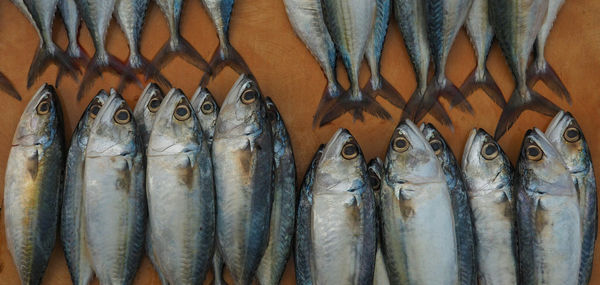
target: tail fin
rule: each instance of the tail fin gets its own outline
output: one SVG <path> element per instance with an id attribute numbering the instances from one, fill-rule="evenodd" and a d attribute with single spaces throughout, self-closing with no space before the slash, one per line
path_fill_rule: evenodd
<path id="1" fill-rule="evenodd" d="M 2 73 L 0 71 L 0 90 L 4 91 L 5 92 L 12 97 L 20 101 L 21 101 L 21 97 L 14 87 L 10 80 Z"/>
<path id="2" fill-rule="evenodd" d="M 519 94 L 519 90 L 515 90 L 504 109 L 498 122 L 494 136 L 495 140 L 499 140 L 514 123 L 518 118 L 522 112 L 528 109 L 549 116 L 553 116 L 562 109 L 557 106 L 548 100 L 541 95 L 527 87 L 525 94 Z"/>
<path id="3" fill-rule="evenodd" d="M 226 65 L 230 67 L 239 74 L 251 74 L 251 72 L 245 61 L 233 46 L 229 45 L 223 46 L 219 45 L 213 54 L 211 58 L 209 66 L 212 73 L 208 73 L 204 75 L 201 81 L 200 85 L 206 86 L 209 80 L 217 75 L 223 70 Z"/>
<path id="4" fill-rule="evenodd" d="M 416 90 L 412 95 L 405 107 L 401 120 L 409 119 L 417 123 L 418 121 L 414 120 L 416 112 L 419 108 L 421 106 L 424 95 L 422 91 Z M 449 116 L 443 107 L 439 102 L 434 102 L 434 104 L 430 110 L 430 114 L 438 121 L 442 124 L 448 126 L 453 132 L 454 128 L 452 122 Z"/>
<path id="5" fill-rule="evenodd" d="M 347 112 L 352 112 L 355 120 L 364 120 L 363 112 L 369 113 L 379 118 L 386 119 L 391 119 L 390 114 L 372 97 L 363 95 L 359 97 L 351 96 L 351 92 L 345 92 L 333 100 L 331 106 L 323 116 L 320 123 L 320 126 L 324 126 Z"/>
<path id="6" fill-rule="evenodd" d="M 460 91 L 451 81 L 444 77 L 443 80 L 439 80 L 433 79 L 430 83 L 423 97 L 423 101 L 415 116 L 415 121 L 420 121 L 430 110 L 437 101 L 440 96 L 445 98 L 451 102 L 451 106 L 457 106 L 459 110 L 473 114 L 474 113 L 473 109 L 464 96 Z"/>
<path id="7" fill-rule="evenodd" d="M 178 56 L 199 69 L 208 73 L 210 73 L 210 68 L 207 62 L 203 58 L 189 42 L 182 37 L 180 37 L 176 40 L 170 40 L 166 42 L 152 60 L 152 64 L 156 69 L 160 70 L 167 64 L 174 59 L 174 57 Z M 150 74 L 146 74 L 146 79 L 150 78 Z"/>
<path id="8" fill-rule="evenodd" d="M 101 77 L 102 71 L 110 71 L 117 74 L 129 79 L 137 83 L 141 88 L 142 85 L 138 78 L 135 75 L 131 68 L 122 63 L 120 60 L 109 54 L 106 54 L 106 57 L 101 57 L 96 53 L 89 63 L 87 67 L 79 88 L 77 96 L 77 100 L 80 100 L 98 77 Z"/>
<path id="9" fill-rule="evenodd" d="M 50 46 L 45 44 L 38 48 L 31 64 L 28 74 L 27 84 L 27 88 L 30 88 L 41 75 L 47 68 L 51 62 L 55 63 L 57 65 L 61 68 L 65 69 L 68 75 L 76 79 L 79 73 L 78 67 L 65 53 L 55 46 Z"/>
<path id="10" fill-rule="evenodd" d="M 465 81 L 460 88 L 460 90 L 465 97 L 465 98 L 469 96 L 477 90 L 482 89 L 496 104 L 502 108 L 504 108 L 506 104 L 505 100 L 500 89 L 491 75 L 486 67 L 482 75 L 477 68 L 474 70 Z"/>
<path id="11" fill-rule="evenodd" d="M 157 82 L 160 86 L 166 90 L 170 90 L 172 87 L 171 83 L 162 74 L 150 61 L 141 55 L 137 56 L 137 62 L 136 67 L 132 66 L 131 59 L 127 66 L 127 68 L 131 69 L 133 72 L 146 75 L 149 78 Z M 117 89 L 120 94 L 123 91 L 127 84 L 134 81 L 138 78 L 134 75 L 132 79 L 131 74 L 123 74 Z"/>
<path id="12" fill-rule="evenodd" d="M 372 80 L 369 80 L 367 85 L 363 91 L 367 95 L 373 98 L 380 96 L 395 106 L 402 109 L 406 106 L 406 102 L 398 91 L 381 75 L 379 78 L 379 86 L 374 86 Z"/>
<path id="13" fill-rule="evenodd" d="M 71 61 L 75 63 L 79 66 L 87 66 L 90 60 L 89 56 L 88 55 L 81 47 L 77 46 L 79 48 L 76 50 L 70 50 L 67 52 L 67 56 L 69 57 Z M 58 88 L 63 76 L 67 73 L 67 70 L 61 66 L 60 65 L 59 69 L 55 82 L 55 86 Z"/>
<path id="14" fill-rule="evenodd" d="M 324 91 L 319 104 L 316 112 L 313 118 L 313 128 L 319 124 L 320 120 L 326 112 L 328 110 L 333 106 L 334 100 L 341 95 L 343 89 L 337 82 L 334 84 L 328 84 Z"/>
<path id="15" fill-rule="evenodd" d="M 565 86 L 553 68 L 544 59 L 543 63 L 539 64 L 535 62 L 528 68 L 527 73 L 527 83 L 530 88 L 534 86 L 537 81 L 541 80 L 555 93 L 560 97 L 565 99 L 569 104 L 572 104 L 572 100 L 570 94 Z"/>

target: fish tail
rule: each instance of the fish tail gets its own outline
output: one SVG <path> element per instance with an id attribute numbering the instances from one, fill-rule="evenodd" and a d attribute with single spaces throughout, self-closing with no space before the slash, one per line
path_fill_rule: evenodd
<path id="1" fill-rule="evenodd" d="M 223 70 L 225 66 L 229 66 L 231 68 L 239 74 L 252 74 L 248 66 L 241 55 L 237 51 L 234 47 L 228 44 L 224 45 L 220 44 L 215 51 L 212 56 L 209 65 L 212 73 L 208 73 L 204 75 L 201 81 L 201 85 L 206 85 L 210 79 L 215 77 L 217 75 Z"/>
<path id="2" fill-rule="evenodd" d="M 456 106 L 459 110 L 473 114 L 474 113 L 473 109 L 459 89 L 449 80 L 445 76 L 441 79 L 433 79 L 428 86 L 423 97 L 423 101 L 420 108 L 417 111 L 415 117 L 415 121 L 420 121 L 431 109 L 438 100 L 440 96 L 445 98 L 451 102 L 451 106 Z"/>
<path id="3" fill-rule="evenodd" d="M 482 72 L 476 68 L 469 76 L 465 81 L 460 88 L 461 93 L 466 97 L 470 96 L 474 92 L 479 89 L 482 89 L 488 96 L 493 101 L 500 107 L 503 108 L 506 106 L 506 102 L 504 98 L 500 89 L 494 79 L 489 72 L 487 68 L 484 67 L 483 74 L 479 72 Z"/>
<path id="4" fill-rule="evenodd" d="M 172 88 L 172 85 L 160 71 L 146 58 L 141 55 L 137 57 L 138 63 L 135 67 L 132 65 L 131 61 L 127 64 L 127 68 L 134 72 L 145 74 L 146 80 L 151 79 L 157 82 L 160 86 L 169 90 Z M 131 77 L 131 74 L 122 74 L 117 90 L 120 92 L 122 92 L 127 84 L 133 82 L 137 81 L 137 76 Z"/>
<path id="5" fill-rule="evenodd" d="M 401 120 L 409 119 L 415 122 L 419 122 L 414 120 L 416 112 L 421 105 L 424 95 L 424 93 L 417 89 L 411 96 L 405 107 Z M 434 102 L 434 104 L 430 110 L 430 114 L 439 122 L 448 127 L 454 132 L 454 128 L 452 122 L 447 112 L 439 102 Z"/>
<path id="6" fill-rule="evenodd" d="M 328 111 L 323 116 L 320 123 L 320 126 L 324 126 L 347 112 L 351 112 L 355 120 L 364 120 L 363 112 L 366 112 L 376 117 L 388 120 L 391 119 L 391 115 L 373 98 L 370 96 L 366 96 L 359 94 L 361 96 L 352 96 L 352 92 L 348 91 L 343 93 L 338 97 L 334 99 Z"/>
<path id="7" fill-rule="evenodd" d="M 193 46 L 186 40 L 182 36 L 176 39 L 178 40 L 171 40 L 167 41 L 155 56 L 152 61 L 152 65 L 156 67 L 156 69 L 160 70 L 177 56 L 201 70 L 211 74 L 210 67 L 208 64 Z M 147 73 L 147 79 L 149 76 Z"/>
<path id="8" fill-rule="evenodd" d="M 526 110 L 530 110 L 549 116 L 553 116 L 562 109 L 560 108 L 538 93 L 527 87 L 524 91 L 515 90 L 504 109 L 497 125 L 494 137 L 497 141 L 504 135 L 507 130 L 511 128 L 522 112 Z"/>
<path id="9" fill-rule="evenodd" d="M 211 284 L 216 285 L 227 285 L 228 283 L 224 280 L 223 275 L 224 262 L 216 245 L 215 247 L 214 254 L 212 259 L 213 275 L 214 278 Z"/>
<path id="10" fill-rule="evenodd" d="M 20 95 L 15 88 L 11 82 L 4 74 L 0 72 L 0 90 L 4 91 L 6 93 L 10 96 L 20 101 L 22 99 Z"/>
<path id="11" fill-rule="evenodd" d="M 118 59 L 111 55 L 106 53 L 102 56 L 96 53 L 93 58 L 89 62 L 79 88 L 77 96 L 77 100 L 80 100 L 98 77 L 101 77 L 102 72 L 106 70 L 112 72 L 138 84 L 141 89 L 142 84 L 130 67 L 124 64 Z"/>
<path id="12" fill-rule="evenodd" d="M 364 88 L 363 92 L 367 95 L 373 98 L 380 96 L 395 106 L 399 108 L 405 108 L 406 102 L 398 91 L 382 76 L 380 76 L 379 81 L 379 86 L 374 86 L 373 80 L 369 80 L 368 85 Z"/>
<path id="13" fill-rule="evenodd" d="M 321 99 L 316 112 L 313 118 L 313 128 L 318 125 L 321 118 L 323 117 L 327 110 L 331 108 L 335 98 L 339 97 L 343 90 L 341 86 L 336 82 L 328 85 L 323 92 Z"/>
<path id="14" fill-rule="evenodd" d="M 79 70 L 77 64 L 56 46 L 49 46 L 45 44 L 37 49 L 28 73 L 27 88 L 30 88 L 46 69 L 53 62 L 61 68 L 65 69 L 68 75 L 75 79 L 78 77 Z"/>
<path id="15" fill-rule="evenodd" d="M 540 80 L 546 84 L 552 91 L 560 97 L 565 99 L 571 106 L 572 100 L 570 94 L 558 75 L 552 67 L 548 63 L 544 58 L 540 63 L 535 62 L 528 68 L 527 73 L 527 85 L 531 88 Z"/>
<path id="16" fill-rule="evenodd" d="M 79 66 L 87 66 L 90 60 L 90 58 L 88 54 L 77 44 L 75 49 L 71 49 L 71 48 L 67 51 L 67 55 L 71 60 L 71 61 L 76 63 Z M 55 83 L 56 88 L 58 88 L 60 84 L 60 82 L 65 74 L 67 74 L 67 70 L 61 66 L 59 66 L 59 70 L 56 78 Z"/>

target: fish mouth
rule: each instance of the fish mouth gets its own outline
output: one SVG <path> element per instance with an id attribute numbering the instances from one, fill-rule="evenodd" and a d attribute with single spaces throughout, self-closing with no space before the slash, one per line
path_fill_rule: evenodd
<path id="1" fill-rule="evenodd" d="M 549 135 L 557 130 L 562 123 L 567 117 L 565 112 L 561 110 L 559 113 L 557 113 L 550 123 L 546 129 L 545 134 Z"/>
<path id="2" fill-rule="evenodd" d="M 476 136 L 477 138 L 478 131 L 475 127 L 470 131 L 463 153 L 462 167 L 465 168 L 468 164 L 469 159 L 471 156 L 471 150 L 475 141 Z"/>

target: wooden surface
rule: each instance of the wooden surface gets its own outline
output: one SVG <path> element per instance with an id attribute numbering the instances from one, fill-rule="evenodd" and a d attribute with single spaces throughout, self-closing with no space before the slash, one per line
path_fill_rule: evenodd
<path id="1" fill-rule="evenodd" d="M 282 114 L 292 138 L 299 176 L 303 175 L 310 158 L 320 143 L 326 143 L 338 127 L 348 128 L 356 137 L 368 159 L 385 154 L 391 133 L 401 114 L 399 110 L 384 102 L 384 106 L 395 118 L 387 122 L 367 115 L 365 122 L 355 122 L 347 115 L 324 128 L 312 129 L 312 117 L 326 83 L 319 66 L 292 30 L 280 0 L 238 0 L 234 9 L 231 24 L 231 42 L 245 59 L 258 80 L 265 95 L 272 97 Z M 600 98 L 600 33 L 598 18 L 600 11 L 600 1 L 578 0 L 567 2 L 559 15 L 547 44 L 546 56 L 572 94 L 573 102 L 572 106 L 560 100 L 541 83 L 535 88 L 548 98 L 574 114 L 584 131 L 596 163 L 600 162 L 600 122 L 599 118 Z M 21 103 L 1 93 L 0 116 L 0 173 L 4 173 L 13 134 L 21 114 L 32 94 L 44 81 L 53 82 L 58 68 L 51 66 L 29 91 L 25 85 L 28 68 L 38 44 L 38 38 L 32 26 L 8 0 L 1 0 L 0 5 L 0 70 L 10 78 L 24 98 Z M 454 134 L 447 128 L 439 128 L 457 155 L 461 156 L 467 133 L 471 128 L 480 127 L 493 132 L 501 111 L 489 98 L 479 91 L 468 99 L 477 111 L 474 116 L 451 110 L 450 114 L 455 126 Z M 414 75 L 396 23 L 391 22 L 383 55 L 382 74 L 407 98 L 415 88 Z M 216 32 L 201 5 L 201 0 L 186 1 L 182 22 L 182 33 L 207 60 L 217 46 Z M 99 88 L 109 88 L 118 84 L 118 77 L 105 73 L 104 78 L 97 81 L 91 92 L 79 103 L 75 98 L 78 84 L 69 78 L 64 80 L 59 90 L 64 107 L 67 133 L 71 133 L 88 101 Z M 461 31 L 450 54 L 447 68 L 449 79 L 459 86 L 475 66 L 474 54 L 465 32 Z M 168 37 L 167 24 L 156 4 L 151 4 L 142 38 L 142 53 L 151 59 Z M 524 113 L 500 143 L 514 163 L 517 157 L 522 138 L 526 130 L 534 126 L 544 129 L 551 119 L 529 111 Z M 190 96 L 197 86 L 202 73 L 180 59 L 176 59 L 163 70 L 167 78 Z M 494 44 L 488 63 L 489 68 L 507 99 L 515 85 L 498 46 Z M 62 249 L 57 241 L 43 284 L 70 284 L 70 279 Z M 2 215 L 0 225 L 0 284 L 18 284 L 18 276 L 7 249 Z M 117 24 L 113 20 L 107 38 L 108 50 L 122 60 L 129 54 L 126 42 Z M 220 104 L 237 76 L 233 71 L 227 69 L 208 86 Z M 136 278 L 136 284 L 159 284 L 159 280 L 148 260 L 144 259 Z M 59 45 L 65 46 L 66 38 L 61 19 L 56 19 L 54 29 L 54 38 Z M 132 107 L 142 91 L 138 86 L 129 86 L 123 94 Z M 80 41 L 88 53 L 94 53 L 88 30 L 82 27 Z M 591 284 L 600 284 L 600 253 L 596 250 L 594 271 Z M 290 261 L 282 283 L 294 284 L 293 266 Z M 369 73 L 365 63 L 361 71 L 361 81 L 364 85 Z M 340 67 L 339 72 L 342 84 L 348 86 L 345 74 Z M 0 185 L 4 185 L 4 176 L 0 174 Z"/>

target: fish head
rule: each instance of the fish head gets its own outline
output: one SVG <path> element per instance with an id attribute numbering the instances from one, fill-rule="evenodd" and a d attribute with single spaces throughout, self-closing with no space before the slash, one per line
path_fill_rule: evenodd
<path id="1" fill-rule="evenodd" d="M 215 134 L 221 134 L 225 136 L 246 136 L 254 134 L 258 134 L 262 131 L 269 128 L 264 128 L 267 123 L 265 102 L 258 85 L 255 79 L 250 75 L 242 74 L 234 84 L 224 101 L 218 116 L 215 130 Z"/>
<path id="2" fill-rule="evenodd" d="M 562 196 L 575 195 L 574 186 L 569 173 L 563 160 L 558 152 L 552 145 L 543 132 L 536 128 L 529 130 L 526 134 L 521 147 L 520 156 L 517 163 L 518 167 L 519 180 L 518 182 L 524 189 L 532 194 L 546 194 L 556 196 Z"/>
<path id="3" fill-rule="evenodd" d="M 43 84 L 38 90 L 28 103 L 22 114 L 13 137 L 12 146 L 18 145 L 23 146 L 43 145 L 46 146 L 50 144 L 57 135 L 63 135 L 56 133 L 62 131 L 62 111 L 60 101 L 54 87 L 48 84 Z"/>
<path id="4" fill-rule="evenodd" d="M 548 127 L 545 133 L 548 139 L 556 149 L 563 159 L 567 167 L 571 173 L 575 173 L 588 171 L 591 164 L 591 158 L 586 140 L 580 126 L 570 113 L 561 111 L 554 118 Z"/>
<path id="5" fill-rule="evenodd" d="M 492 136 L 482 129 L 473 129 L 470 133 L 469 137 L 464 149 L 462 161 L 462 169 L 468 190 L 475 194 L 476 191 L 489 191 L 499 189 L 504 189 L 512 183 L 512 166 L 507 156 Z"/>
<path id="6" fill-rule="evenodd" d="M 209 136 L 209 140 L 212 141 L 212 137 L 214 133 L 215 126 L 218 114 L 220 109 L 215 99 L 208 89 L 200 86 L 195 92 L 190 102 L 195 111 L 200 124 L 205 134 Z"/>
<path id="7" fill-rule="evenodd" d="M 164 98 L 163 93 L 157 84 L 153 83 L 149 83 L 143 91 L 134 109 L 134 117 L 136 121 L 140 124 L 151 126 Z"/>
<path id="8" fill-rule="evenodd" d="M 160 109 L 157 113 L 153 129 L 150 136 L 147 152 L 149 156 L 155 154 L 173 154 L 197 150 L 202 141 L 202 131 L 192 106 L 183 92 L 179 89 L 173 88 L 167 95 L 164 100 Z"/>
<path id="9" fill-rule="evenodd" d="M 395 129 L 390 142 L 384 165 L 385 179 L 392 183 L 416 183 L 439 182 L 446 182 L 439 162 L 433 149 L 420 130 L 411 120 L 404 120 Z"/>
<path id="10" fill-rule="evenodd" d="M 84 111 L 77 127 L 79 131 L 75 133 L 82 134 L 77 137 L 78 141 L 76 142 L 83 147 L 87 146 L 87 142 L 89 137 L 89 130 L 99 113 L 101 109 L 107 101 L 109 97 L 108 93 L 104 90 L 100 90 L 92 99 Z"/>
<path id="11" fill-rule="evenodd" d="M 139 146 L 141 139 L 138 135 L 136 123 L 131 110 L 124 99 L 113 89 L 106 103 L 100 110 L 91 127 L 87 150 L 87 156 L 110 156 L 127 155 L 139 151 Z"/>
<path id="12" fill-rule="evenodd" d="M 421 124 L 420 128 L 425 138 L 429 143 L 439 161 L 444 165 L 449 165 L 451 160 L 453 160 L 453 153 L 452 151 L 439 131 L 430 123 Z"/>
<path id="13" fill-rule="evenodd" d="M 383 174 L 383 164 L 382 160 L 378 157 L 376 157 L 369 162 L 368 165 L 367 173 L 369 178 L 369 182 L 377 198 L 379 197 L 379 191 L 381 188 L 381 181 Z"/>

